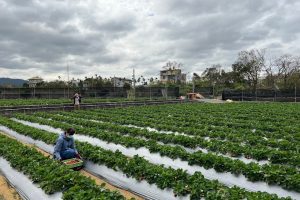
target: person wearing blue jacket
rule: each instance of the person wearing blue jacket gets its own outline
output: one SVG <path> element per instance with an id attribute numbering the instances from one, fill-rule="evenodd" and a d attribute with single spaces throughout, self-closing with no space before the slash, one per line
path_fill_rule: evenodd
<path id="1" fill-rule="evenodd" d="M 74 138 L 75 130 L 72 128 L 68 128 L 65 132 L 60 135 L 57 140 L 54 149 L 54 158 L 58 160 L 64 160 L 73 158 L 78 157 L 76 158 L 81 158 L 75 146 L 75 142 Z"/>

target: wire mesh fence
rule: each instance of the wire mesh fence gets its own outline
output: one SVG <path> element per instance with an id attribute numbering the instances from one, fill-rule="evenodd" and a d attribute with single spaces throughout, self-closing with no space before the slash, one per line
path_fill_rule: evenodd
<path id="1" fill-rule="evenodd" d="M 299 102 L 300 100 L 300 90 L 295 88 L 295 89 L 276 90 L 268 89 L 257 89 L 256 91 L 246 90 L 224 90 L 222 93 L 222 99 L 225 100 L 229 99 L 237 101 L 264 101 L 285 102 Z"/>
<path id="2" fill-rule="evenodd" d="M 205 97 L 208 98 L 214 96 L 212 95 L 217 95 L 217 92 L 215 88 L 213 87 L 195 87 L 194 90 L 195 93 L 199 93 Z"/>
<path id="3" fill-rule="evenodd" d="M 87 88 L 0 88 L 0 99 L 14 99 L 21 98 L 19 99 L 42 98 L 54 99 L 63 98 L 69 98 L 73 97 L 74 93 L 80 93 L 82 97 L 89 98 L 143 98 L 147 99 L 168 98 L 177 98 L 179 95 L 179 87 L 138 87 L 134 89 L 129 89 L 117 87 L 103 87 L 99 88 L 95 87 L 91 87 Z"/>

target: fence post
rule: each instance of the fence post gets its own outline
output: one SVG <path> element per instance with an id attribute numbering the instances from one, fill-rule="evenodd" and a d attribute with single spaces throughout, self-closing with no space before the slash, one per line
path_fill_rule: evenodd
<path id="1" fill-rule="evenodd" d="M 151 84 L 149 87 L 150 87 L 150 102 L 152 99 L 151 88 Z"/>
<path id="2" fill-rule="evenodd" d="M 168 100 L 168 88 L 166 86 L 166 100 Z"/>
<path id="3" fill-rule="evenodd" d="M 296 91 L 297 87 L 296 89 L 296 83 L 295 85 L 295 104 L 297 101 L 297 89 Z"/>
<path id="4" fill-rule="evenodd" d="M 33 98 L 35 98 L 35 85 L 33 88 Z"/>
<path id="5" fill-rule="evenodd" d="M 242 88 L 242 101 L 243 103 L 244 92 Z"/>
<path id="6" fill-rule="evenodd" d="M 257 86 L 255 90 L 255 96 L 257 102 Z"/>

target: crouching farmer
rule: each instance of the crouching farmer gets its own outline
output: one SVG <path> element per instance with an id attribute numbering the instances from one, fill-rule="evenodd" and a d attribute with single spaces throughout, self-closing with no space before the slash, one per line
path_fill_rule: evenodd
<path id="1" fill-rule="evenodd" d="M 75 130 L 73 128 L 69 128 L 66 132 L 62 133 L 57 140 L 54 149 L 54 158 L 58 160 L 64 160 L 73 158 L 78 157 L 76 158 L 81 158 L 77 151 L 75 146 L 75 142 L 73 136 L 75 134 Z"/>

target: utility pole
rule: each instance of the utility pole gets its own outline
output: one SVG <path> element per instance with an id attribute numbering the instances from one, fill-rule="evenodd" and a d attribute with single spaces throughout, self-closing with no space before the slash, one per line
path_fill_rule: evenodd
<path id="1" fill-rule="evenodd" d="M 116 81 L 115 74 L 113 79 L 114 79 L 113 83 L 115 89 L 116 86 Z"/>
<path id="2" fill-rule="evenodd" d="M 151 82 L 149 88 L 150 86 L 150 102 L 152 99 L 151 86 Z"/>
<path id="3" fill-rule="evenodd" d="M 195 90 L 195 85 L 194 74 L 192 77 L 192 91 L 194 94 Z"/>
<path id="4" fill-rule="evenodd" d="M 133 93 L 134 97 L 134 101 L 135 99 L 135 95 L 136 97 L 135 92 L 135 70 L 133 67 L 133 91 L 134 95 Z"/>
<path id="5" fill-rule="evenodd" d="M 116 96 L 115 92 L 116 93 L 115 89 L 116 85 L 116 79 L 114 74 L 113 81 L 114 93 L 114 97 Z"/>
<path id="6" fill-rule="evenodd" d="M 67 79 L 68 83 L 67 81 L 68 91 L 68 95 L 67 95 L 69 99 L 69 62 L 67 62 Z"/>

